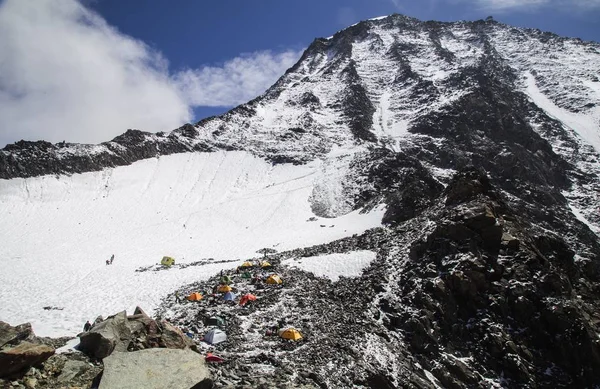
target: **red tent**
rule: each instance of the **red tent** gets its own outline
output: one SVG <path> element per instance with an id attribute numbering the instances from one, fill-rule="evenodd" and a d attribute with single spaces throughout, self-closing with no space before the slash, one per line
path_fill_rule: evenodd
<path id="1" fill-rule="evenodd" d="M 240 305 L 243 306 L 250 301 L 256 301 L 257 299 L 258 298 L 254 295 L 250 293 L 246 293 L 240 300 Z"/>
<path id="2" fill-rule="evenodd" d="M 224 359 L 212 354 L 213 353 L 207 353 L 205 360 L 207 362 L 224 362 Z"/>

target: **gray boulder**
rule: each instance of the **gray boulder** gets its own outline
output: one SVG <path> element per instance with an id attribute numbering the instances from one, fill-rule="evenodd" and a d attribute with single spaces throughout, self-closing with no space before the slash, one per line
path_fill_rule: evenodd
<path id="1" fill-rule="evenodd" d="M 115 352 L 103 360 L 104 366 L 104 372 L 98 389 L 111 389 L 115 388 L 126 389 L 136 389 L 140 388 L 151 389 L 169 388 L 174 389 L 188 389 L 203 381 L 210 380 L 210 373 L 202 357 L 198 354 L 190 350 L 162 349 L 148 349 L 132 352 Z"/>
<path id="2" fill-rule="evenodd" d="M 37 366 L 45 361 L 55 353 L 55 350 L 51 347 L 45 345 L 26 342 L 22 342 L 16 347 L 0 351 L 0 377 L 6 377 L 26 370 L 33 366 Z"/>
<path id="3" fill-rule="evenodd" d="M 70 382 L 77 377 L 81 375 L 85 372 L 90 369 L 90 365 L 86 362 L 75 360 L 67 360 L 58 379 L 59 382 L 63 382 L 65 383 Z"/>
<path id="4" fill-rule="evenodd" d="M 162 344 L 165 348 L 176 349 L 181 349 L 188 348 L 194 346 L 194 342 L 178 328 L 174 326 L 165 320 L 161 321 L 162 333 L 161 338 Z"/>
<path id="5" fill-rule="evenodd" d="M 30 323 L 22 324 L 14 327 L 0 320 L 0 348 L 7 344 L 12 343 L 29 338 L 33 336 L 33 332 Z"/>
<path id="6" fill-rule="evenodd" d="M 114 351 L 126 351 L 132 338 L 132 337 L 125 310 L 115 315 L 109 317 L 105 320 L 94 325 L 90 331 L 80 335 L 80 342 L 79 349 L 86 354 L 92 357 L 100 359 L 107 357 Z"/>

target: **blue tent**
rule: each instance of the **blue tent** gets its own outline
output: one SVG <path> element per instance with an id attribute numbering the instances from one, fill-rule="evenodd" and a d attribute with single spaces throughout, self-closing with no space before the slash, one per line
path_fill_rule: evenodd
<path id="1" fill-rule="evenodd" d="M 213 329 L 206 333 L 204 337 L 204 341 L 210 344 L 217 344 L 226 341 L 227 338 L 226 333 L 218 329 Z"/>
<path id="2" fill-rule="evenodd" d="M 230 301 L 234 301 L 237 296 L 233 293 L 232 292 L 228 292 L 224 294 L 223 299 L 223 300 Z"/>

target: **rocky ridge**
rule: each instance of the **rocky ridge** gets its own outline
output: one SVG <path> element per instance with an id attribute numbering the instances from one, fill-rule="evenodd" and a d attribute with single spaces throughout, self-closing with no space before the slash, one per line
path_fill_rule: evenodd
<path id="1" fill-rule="evenodd" d="M 476 169 L 458 172 L 440 196 L 443 200 L 414 218 L 398 222 L 395 227 L 376 230 L 328 244 L 276 254 L 270 257 L 272 264 L 287 258 L 311 257 L 319 254 L 367 249 L 377 251 L 378 257 L 360 278 L 344 278 L 335 282 L 294 269 L 279 266 L 272 270 L 284 278 L 284 288 L 253 286 L 232 272 L 234 288 L 241 293 L 252 292 L 259 296 L 258 302 L 248 308 L 217 302 L 173 304 L 173 296 L 167 296 L 158 312 L 195 335 L 197 340 L 211 327 L 203 324 L 206 318 L 216 315 L 226 317 L 228 341 L 211 349 L 227 361 L 216 368 L 217 387 L 253 387 L 260 382 L 324 387 L 356 387 L 379 388 L 411 387 L 424 388 L 507 387 L 592 386 L 600 380 L 598 294 L 599 288 L 598 243 L 591 245 L 595 260 L 581 262 L 560 236 L 533 228 L 524 217 L 511 207 L 489 178 Z M 279 322 L 299 328 L 305 337 L 300 343 L 292 343 L 265 335 L 267 329 Z M 207 281 L 186 286 L 179 293 L 209 290 L 220 281 L 217 276 Z"/>

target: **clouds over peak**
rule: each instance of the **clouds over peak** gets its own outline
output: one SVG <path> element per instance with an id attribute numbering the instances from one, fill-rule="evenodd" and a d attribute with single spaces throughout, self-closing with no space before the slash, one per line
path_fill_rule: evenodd
<path id="1" fill-rule="evenodd" d="M 125 35 L 108 25 L 103 18 L 74 0 L 40 0 L 33 2 L 17 0 L 0 1 L 0 146 L 18 139 L 87 142 L 94 143 L 108 140 L 130 127 L 150 131 L 170 130 L 193 119 L 191 108 L 196 105 L 231 106 L 241 103 L 263 92 L 301 55 L 295 51 L 286 51 L 282 53 L 264 52 L 244 55 L 226 62 L 221 66 L 210 66 L 173 74 L 169 72 L 168 62 L 161 54 L 140 41 Z"/>
<path id="2" fill-rule="evenodd" d="M 498 12 L 519 11 L 534 11 L 552 7 L 561 9 L 563 11 L 570 11 L 577 12 L 595 9 L 600 9 L 600 0 L 428 0 L 430 8 L 440 3 L 446 3 L 451 5 L 466 4 L 470 4 L 480 11 L 494 11 Z M 386 0 L 396 9 L 402 11 L 406 5 L 410 4 L 410 0 Z"/>
<path id="3" fill-rule="evenodd" d="M 205 66 L 198 69 L 190 69 L 180 72 L 175 76 L 176 84 L 190 103 L 196 106 L 229 106 L 243 103 L 261 94 L 301 57 L 302 51 L 289 50 L 278 53 L 267 51 L 262 51 L 245 54 L 230 60 L 219 66 Z"/>
<path id="4" fill-rule="evenodd" d="M 543 8 L 554 7 L 564 9 L 576 10 L 596 9 L 600 8 L 600 0 L 457 0 L 464 3 L 472 3 L 480 9 L 484 10 L 495 11 L 524 10 L 535 10 Z"/>

